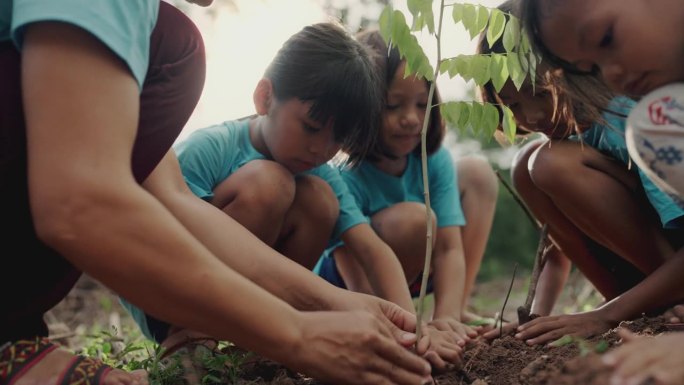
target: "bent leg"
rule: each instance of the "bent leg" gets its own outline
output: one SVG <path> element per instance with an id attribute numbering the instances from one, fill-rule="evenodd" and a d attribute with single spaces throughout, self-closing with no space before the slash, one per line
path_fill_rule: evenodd
<path id="1" fill-rule="evenodd" d="M 462 238 L 466 268 L 463 304 L 463 312 L 466 308 L 478 273 L 492 226 L 498 193 L 498 182 L 495 174 L 487 159 L 471 156 L 457 160 L 457 173 L 461 204 L 466 220 L 466 225 L 462 227 Z"/>
<path id="2" fill-rule="evenodd" d="M 313 268 L 325 249 L 332 235 L 333 229 L 339 215 L 339 204 L 336 196 L 329 184 L 319 177 L 311 175 L 301 175 L 296 177 L 295 199 L 289 210 L 285 215 L 285 219 L 275 247 L 281 253 L 310 270 Z"/>
<path id="3" fill-rule="evenodd" d="M 285 217 L 295 198 L 295 183 L 294 178 L 290 172 L 282 166 L 275 162 L 267 160 L 253 160 L 243 166 L 214 188 L 214 197 L 209 201 L 241 224 L 265 243 L 273 247 L 278 239 L 282 230 Z"/>
<path id="4" fill-rule="evenodd" d="M 531 160 L 531 175 L 535 185 L 547 194 L 562 213 L 579 229 L 590 238 L 638 268 L 641 272 L 647 275 L 657 269 L 674 250 L 665 236 L 658 216 L 646 197 L 637 174 L 628 170 L 624 164 L 600 153 L 594 149 L 575 142 L 566 141 L 539 148 Z M 579 162 L 569 163 L 567 159 L 574 156 Z"/>

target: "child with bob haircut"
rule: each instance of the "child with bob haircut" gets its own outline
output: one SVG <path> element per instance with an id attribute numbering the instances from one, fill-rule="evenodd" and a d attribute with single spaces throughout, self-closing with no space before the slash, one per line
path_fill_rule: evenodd
<path id="1" fill-rule="evenodd" d="M 356 169 L 341 169 L 342 176 L 366 219 L 367 238 L 379 238 L 386 249 L 384 254 L 364 253 L 345 239 L 337 239 L 320 260 L 316 270 L 321 276 L 338 286 L 380 296 L 402 305 L 406 309 L 414 309 L 410 298 L 418 296 L 425 254 L 426 216 L 422 183 L 420 135 L 426 113 L 429 82 L 412 76 L 404 77 L 405 64 L 396 48 L 389 49 L 377 30 L 368 30 L 357 34 L 358 39 L 372 48 L 376 55 L 377 66 L 383 81 L 381 99 L 384 103 L 383 117 L 377 142 Z M 428 154 L 428 168 L 433 216 L 433 256 L 428 291 L 435 294 L 434 314 L 428 324 L 427 334 L 445 332 L 461 346 L 477 335 L 477 330 L 464 324 L 478 317 L 465 310 L 482 257 L 492 222 L 497 192 L 497 180 L 487 161 L 474 157 L 459 161 L 458 176 L 451 156 L 442 143 L 445 133 L 445 126 L 437 106 L 431 110 L 426 142 Z M 435 93 L 434 105 L 439 104 L 439 93 Z M 460 352 L 449 353 L 445 351 L 444 356 L 449 358 Z"/>
<path id="2" fill-rule="evenodd" d="M 332 234 L 338 235 L 346 231 L 350 220 L 360 215 L 337 169 L 328 163 L 340 150 L 357 155 L 348 157 L 345 164 L 354 165 L 367 150 L 375 138 L 380 109 L 376 74 L 368 51 L 338 23 L 326 22 L 306 26 L 287 40 L 277 53 L 256 86 L 252 96 L 257 114 L 243 119 L 231 120 L 195 131 L 174 147 L 186 183 L 195 195 L 208 202 L 239 223 L 266 244 L 309 270 L 313 268 Z M 215 341 L 210 336 L 164 322 L 123 301 L 147 337 L 167 348 L 166 354 L 184 353 L 193 348 L 215 347 Z"/>

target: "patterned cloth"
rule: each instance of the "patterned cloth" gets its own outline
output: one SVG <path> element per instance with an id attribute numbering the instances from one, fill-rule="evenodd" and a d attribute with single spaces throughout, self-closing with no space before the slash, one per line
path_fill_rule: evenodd
<path id="1" fill-rule="evenodd" d="M 37 337 L 32 340 L 22 340 L 0 346 L 0 385 L 11 385 L 36 364 L 45 356 L 60 347 L 45 338 Z M 55 383 L 61 385 L 97 385 L 113 369 L 101 361 L 81 356 L 74 356 L 60 379 Z"/>
<path id="2" fill-rule="evenodd" d="M 626 138 L 628 150 L 631 156 L 638 165 L 658 187 L 670 195 L 680 206 L 684 208 L 684 83 L 677 83 L 662 87 L 643 97 L 630 113 L 627 122 Z"/>

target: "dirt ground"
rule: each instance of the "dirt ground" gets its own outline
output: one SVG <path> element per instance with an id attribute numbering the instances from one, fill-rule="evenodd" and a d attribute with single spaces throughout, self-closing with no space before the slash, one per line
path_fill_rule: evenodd
<path id="1" fill-rule="evenodd" d="M 537 346 L 531 347 L 509 336 L 490 342 L 478 340 L 466 350 L 463 367 L 443 373 L 436 373 L 434 377 L 437 385 L 465 384 L 480 385 L 567 385 L 572 384 L 595 385 L 608 383 L 608 373 L 599 360 L 599 351 L 612 348 L 620 343 L 614 329 L 602 335 L 586 340 L 576 341 L 557 347 Z M 140 338 L 137 328 L 112 293 L 92 279 L 84 277 L 68 297 L 46 316 L 53 337 L 76 351 L 94 343 L 87 338 L 103 330 L 111 330 L 113 326 L 125 338 Z M 321 383 L 291 371 L 275 362 L 251 355 L 241 367 L 237 384 L 315 385 Z M 499 311 L 509 283 L 501 281 L 479 284 L 474 295 L 480 301 L 474 301 L 474 308 L 487 316 Z M 664 319 L 643 317 L 636 320 L 625 322 L 621 325 L 639 334 L 654 335 L 665 332 Z M 567 290 L 559 305 L 568 311 L 575 301 L 591 302 L 586 285 L 575 281 L 571 286 L 578 286 L 578 289 Z M 503 318 L 514 319 L 516 307 L 520 304 L 525 293 L 524 282 L 516 282 Z M 495 300 L 482 300 L 487 296 L 492 296 L 501 302 L 497 305 Z M 490 309 L 476 308 L 488 303 Z"/>

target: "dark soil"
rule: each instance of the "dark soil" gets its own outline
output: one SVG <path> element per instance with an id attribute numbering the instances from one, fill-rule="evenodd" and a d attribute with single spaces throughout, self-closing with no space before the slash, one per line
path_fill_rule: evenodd
<path id="1" fill-rule="evenodd" d="M 530 346 L 510 336 L 489 342 L 479 339 L 466 349 L 462 368 L 454 369 L 434 376 L 437 385 L 547 385 L 600 385 L 607 384 L 610 374 L 600 360 L 600 353 L 619 345 L 619 339 L 614 328 L 600 336 L 584 340 L 573 341 L 559 347 Z M 83 325 L 73 326 L 84 315 L 89 322 L 113 323 L 111 314 L 117 313 L 118 303 L 102 299 L 112 297 L 108 290 L 85 280 L 77 286 L 76 291 L 48 315 L 53 335 L 60 337 L 65 344 L 77 348 L 82 342 L 73 330 Z M 311 385 L 322 384 L 315 380 L 294 372 L 274 362 L 252 354 L 247 354 L 241 369 L 237 384 Z M 623 322 L 620 326 L 642 335 L 656 335 L 667 331 L 664 318 L 645 316 L 636 320 Z M 113 321 L 122 323 L 121 328 L 126 331 L 125 324 L 131 322 L 123 316 L 117 321 L 117 315 Z M 104 314 L 104 319 L 96 317 L 96 313 Z M 102 307 L 109 308 L 109 312 L 103 312 Z M 73 332 L 64 334 L 69 330 Z"/>

